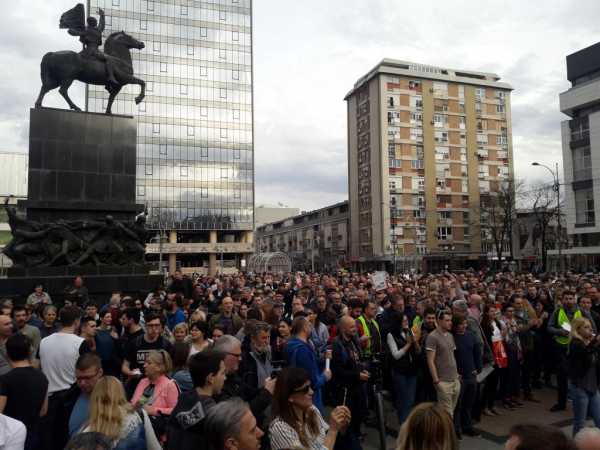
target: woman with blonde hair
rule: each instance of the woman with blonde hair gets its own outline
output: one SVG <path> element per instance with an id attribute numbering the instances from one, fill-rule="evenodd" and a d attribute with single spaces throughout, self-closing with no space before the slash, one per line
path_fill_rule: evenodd
<path id="1" fill-rule="evenodd" d="M 599 340 L 595 338 L 590 320 L 584 317 L 575 317 L 571 323 L 571 340 L 569 345 L 568 362 L 568 376 L 573 407 L 573 437 L 583 427 L 588 413 L 593 419 L 596 427 L 600 427 L 600 394 L 598 390 L 600 386 L 600 359 L 598 351 Z"/>
<path id="2" fill-rule="evenodd" d="M 147 355 L 144 365 L 144 372 L 146 376 L 139 383 L 131 400 L 132 405 L 143 408 L 150 416 L 169 415 L 177 403 L 179 392 L 178 388 L 175 382 L 167 376 L 172 370 L 172 361 L 169 353 L 164 350 L 152 350 Z"/>
<path id="3" fill-rule="evenodd" d="M 122 384 L 118 379 L 112 376 L 104 376 L 98 380 L 90 398 L 90 414 L 88 424 L 81 432 L 97 432 L 109 438 L 112 442 L 114 450 L 160 450 L 161 447 L 155 435 L 147 413 L 143 410 L 137 411 L 127 402 Z"/>
<path id="4" fill-rule="evenodd" d="M 397 443 L 397 450 L 459 450 L 457 437 L 454 428 L 453 422 L 450 416 L 443 408 L 436 404 L 432 403 L 421 403 L 413 409 L 404 423 L 401 427 Z"/>

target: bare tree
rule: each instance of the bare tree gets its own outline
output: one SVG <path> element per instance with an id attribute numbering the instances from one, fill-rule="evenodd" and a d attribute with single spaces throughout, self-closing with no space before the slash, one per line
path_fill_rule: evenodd
<path id="1" fill-rule="evenodd" d="M 515 180 L 511 178 L 500 183 L 497 190 L 493 190 L 486 194 L 481 195 L 480 200 L 479 217 L 475 217 L 482 234 L 482 239 L 491 242 L 495 250 L 497 261 L 497 267 L 500 268 L 504 247 L 507 242 L 510 254 L 510 260 L 514 259 L 514 236 L 515 224 L 517 219 L 516 208 L 516 203 L 523 194 L 523 182 L 519 180 Z"/>
<path id="2" fill-rule="evenodd" d="M 552 185 L 542 184 L 533 187 L 528 193 L 528 202 L 535 218 L 535 223 L 533 233 L 533 237 L 534 243 L 539 240 L 540 242 L 542 270 L 547 271 L 547 249 L 555 246 L 558 237 L 551 224 L 552 221 L 557 219 L 558 215 L 557 200 L 556 196 L 557 194 Z"/>

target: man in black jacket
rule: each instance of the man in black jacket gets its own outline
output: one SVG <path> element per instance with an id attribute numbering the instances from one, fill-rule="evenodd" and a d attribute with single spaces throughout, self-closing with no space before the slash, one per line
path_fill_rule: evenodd
<path id="1" fill-rule="evenodd" d="M 203 450 L 207 448 L 206 443 L 207 439 L 203 429 L 206 415 L 216 404 L 213 397 L 221 392 L 224 383 L 225 375 L 224 354 L 211 350 L 207 350 L 193 355 L 189 360 L 189 370 L 194 387 L 191 391 L 180 394 L 178 401 L 170 416 L 168 428 L 168 450 Z"/>
<path id="2" fill-rule="evenodd" d="M 223 401 L 235 397 L 241 397 L 244 401 L 248 402 L 252 412 L 257 419 L 260 427 L 266 419 L 265 414 L 267 408 L 271 405 L 276 380 L 270 377 L 265 380 L 263 388 L 255 389 L 248 385 L 242 377 L 239 370 L 240 360 L 242 356 L 241 342 L 234 337 L 229 335 L 224 335 L 215 342 L 214 350 L 225 354 L 224 360 L 227 378 L 220 395 L 216 397 L 217 402 Z"/>
<path id="3" fill-rule="evenodd" d="M 335 447 L 347 450 L 358 450 L 362 448 L 360 442 L 361 422 L 366 413 L 367 398 L 366 393 L 366 384 L 370 376 L 369 372 L 365 370 L 360 360 L 361 356 L 360 347 L 357 337 L 357 330 L 355 321 L 349 316 L 343 316 L 340 320 L 338 325 L 340 333 L 333 342 L 331 367 L 333 379 L 336 385 L 337 399 L 336 405 L 345 405 L 350 409 L 352 416 L 349 428 L 345 434 L 339 436 Z"/>

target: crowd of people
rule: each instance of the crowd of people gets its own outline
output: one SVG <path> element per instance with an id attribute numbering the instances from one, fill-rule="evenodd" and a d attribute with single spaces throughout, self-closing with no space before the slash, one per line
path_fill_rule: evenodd
<path id="1" fill-rule="evenodd" d="M 567 273 L 538 279 L 528 273 L 473 271 L 459 273 L 388 275 L 383 286 L 366 273 L 304 274 L 243 274 L 215 277 L 185 276 L 177 270 L 166 284 L 149 293 L 129 296 L 117 291 L 108 299 L 90 299 L 83 278 L 77 277 L 61 304 L 56 306 L 40 284 L 28 297 L 0 300 L 0 446 L 5 449 L 173 449 L 251 450 L 266 449 L 361 450 L 366 424 L 398 435 L 398 450 L 455 450 L 463 436 L 479 436 L 475 424 L 539 401 L 535 392 L 545 385 L 557 387 L 557 398 L 551 412 L 566 410 L 568 399 L 572 400 L 574 441 L 558 430 L 530 423 L 513 427 L 506 445 L 508 449 L 600 449 L 600 429 L 584 427 L 588 416 L 600 428 L 600 337 L 596 335 L 600 322 L 600 275 Z M 394 419 L 378 415 L 377 400 L 380 392 L 389 392 L 395 412 Z"/>

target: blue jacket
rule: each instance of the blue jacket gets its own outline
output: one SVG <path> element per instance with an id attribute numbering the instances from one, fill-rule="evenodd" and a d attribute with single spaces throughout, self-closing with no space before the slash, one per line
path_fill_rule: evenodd
<path id="1" fill-rule="evenodd" d="M 306 370 L 310 376 L 312 388 L 314 392 L 313 399 L 313 403 L 321 412 L 323 409 L 323 405 L 321 388 L 325 385 L 326 379 L 318 365 L 315 350 L 307 343 L 295 337 L 288 341 L 286 348 L 286 355 L 289 366 L 302 368 Z"/>
<path id="2" fill-rule="evenodd" d="M 173 331 L 174 327 L 178 324 L 186 321 L 184 312 L 179 308 L 178 307 L 174 314 L 169 312 L 167 314 L 167 325 L 169 329 L 169 330 Z"/>

